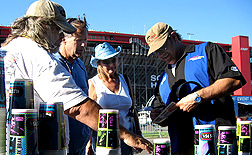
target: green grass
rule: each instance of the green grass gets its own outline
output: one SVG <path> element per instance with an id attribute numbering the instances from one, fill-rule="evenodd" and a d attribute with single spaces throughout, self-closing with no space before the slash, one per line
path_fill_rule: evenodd
<path id="1" fill-rule="evenodd" d="M 157 132 L 143 132 L 143 135 L 146 139 L 151 138 L 160 138 L 159 133 Z M 168 138 L 169 136 L 167 131 L 162 131 L 161 133 L 161 137 L 164 138 Z"/>

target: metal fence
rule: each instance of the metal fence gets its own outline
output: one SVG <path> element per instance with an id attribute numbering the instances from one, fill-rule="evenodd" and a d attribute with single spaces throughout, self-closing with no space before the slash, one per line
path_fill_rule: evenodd
<path id="1" fill-rule="evenodd" d="M 161 138 L 162 137 L 161 132 L 166 131 L 164 132 L 168 132 L 168 127 L 162 127 L 156 124 L 153 124 L 150 117 L 150 111 L 140 111 L 139 113 L 138 111 L 138 116 L 141 129 L 142 133 L 145 134 L 159 134 L 157 135 Z"/>

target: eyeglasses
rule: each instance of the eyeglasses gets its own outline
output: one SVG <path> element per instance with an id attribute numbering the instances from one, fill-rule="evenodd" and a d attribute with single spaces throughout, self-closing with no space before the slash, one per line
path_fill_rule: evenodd
<path id="1" fill-rule="evenodd" d="M 112 64 L 116 63 L 117 59 L 115 58 L 110 58 L 112 59 L 101 60 L 101 61 L 104 65 L 108 65 L 112 63 L 114 63 Z"/>

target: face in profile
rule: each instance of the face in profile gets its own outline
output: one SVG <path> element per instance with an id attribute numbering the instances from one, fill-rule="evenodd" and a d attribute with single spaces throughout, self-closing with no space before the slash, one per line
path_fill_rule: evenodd
<path id="1" fill-rule="evenodd" d="M 156 55 L 161 59 L 165 61 L 169 64 L 175 64 L 178 58 L 177 57 L 177 53 L 173 47 L 174 47 L 173 43 L 169 38 L 164 45 L 159 49 L 156 51 Z"/>
<path id="2" fill-rule="evenodd" d="M 74 33 L 70 38 L 66 38 L 65 41 L 65 45 L 64 43 L 65 49 L 65 54 L 68 59 L 70 59 L 74 60 L 83 56 L 83 52 L 84 53 L 87 46 L 87 44 L 88 32 L 86 28 L 84 28 L 80 31 L 82 32 Z"/>

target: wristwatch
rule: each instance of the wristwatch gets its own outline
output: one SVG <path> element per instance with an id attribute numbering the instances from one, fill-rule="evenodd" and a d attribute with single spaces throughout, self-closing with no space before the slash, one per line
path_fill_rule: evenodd
<path id="1" fill-rule="evenodd" d="M 202 100 L 202 98 L 195 92 L 192 94 L 194 95 L 194 99 L 195 103 L 196 103 L 200 104 Z"/>

